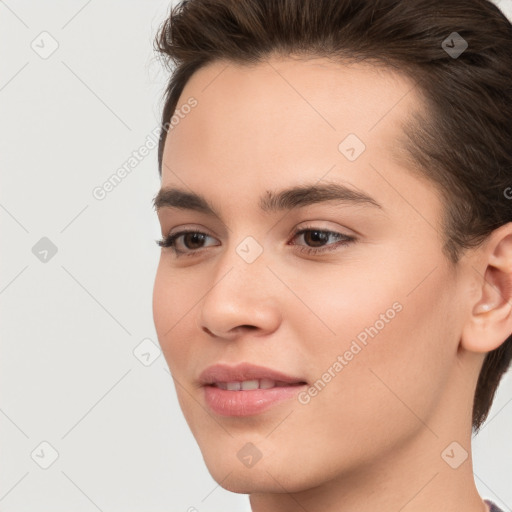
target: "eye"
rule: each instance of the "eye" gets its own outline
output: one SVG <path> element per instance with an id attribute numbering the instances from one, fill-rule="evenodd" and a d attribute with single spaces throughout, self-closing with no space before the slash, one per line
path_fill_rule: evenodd
<path id="1" fill-rule="evenodd" d="M 213 238 L 208 235 L 198 230 L 188 230 L 186 231 L 180 231 L 166 237 L 156 242 L 160 247 L 172 249 L 176 256 L 185 255 L 194 255 L 202 248 L 201 243 L 207 238 Z M 185 251 L 178 248 L 179 244 L 176 242 L 183 236 L 183 243 L 185 247 Z M 200 247 L 194 247 L 199 243 Z"/>
<path id="2" fill-rule="evenodd" d="M 308 226 L 295 232 L 292 238 L 302 237 L 307 244 L 312 243 L 313 247 L 307 245 L 300 248 L 299 252 L 312 255 L 319 254 L 339 249 L 340 246 L 348 245 L 356 241 L 356 237 L 347 235 L 341 233 L 328 230 L 324 230 L 313 226 Z M 337 242 L 326 245 L 322 245 L 330 239 L 334 238 Z"/>
<path id="3" fill-rule="evenodd" d="M 298 252 L 313 255 L 335 250 L 342 246 L 347 245 L 356 241 L 356 237 L 328 230 L 324 230 L 313 226 L 309 226 L 293 232 L 292 240 L 298 237 L 302 237 L 307 244 L 313 244 L 313 246 L 301 246 Z M 206 247 L 202 245 L 208 238 L 213 238 L 207 234 L 198 230 L 188 230 L 175 233 L 155 242 L 161 247 L 166 248 L 171 248 L 176 256 L 194 256 Z M 335 243 L 327 244 L 330 238 L 335 240 Z M 297 242 L 289 245 L 298 246 Z M 185 246 L 185 250 L 178 247 Z M 183 236 L 183 240 L 179 243 L 178 242 Z"/>

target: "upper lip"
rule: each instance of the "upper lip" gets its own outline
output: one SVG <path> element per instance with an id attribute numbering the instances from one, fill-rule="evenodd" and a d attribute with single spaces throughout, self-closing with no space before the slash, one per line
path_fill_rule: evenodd
<path id="1" fill-rule="evenodd" d="M 207 385 L 222 382 L 240 382 L 248 380 L 267 379 L 293 384 L 300 383 L 305 383 L 304 379 L 288 375 L 276 370 L 266 367 L 255 365 L 244 362 L 234 366 L 230 366 L 226 364 L 216 364 L 208 367 L 200 373 L 199 380 L 202 385 Z"/>

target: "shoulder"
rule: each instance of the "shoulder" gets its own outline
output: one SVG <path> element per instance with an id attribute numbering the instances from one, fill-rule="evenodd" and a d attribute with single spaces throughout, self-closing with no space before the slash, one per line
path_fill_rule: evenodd
<path id="1" fill-rule="evenodd" d="M 494 503 L 490 500 L 488 499 L 484 499 L 484 502 L 489 505 L 490 511 L 491 512 L 503 512 L 503 510 L 501 509 Z"/>

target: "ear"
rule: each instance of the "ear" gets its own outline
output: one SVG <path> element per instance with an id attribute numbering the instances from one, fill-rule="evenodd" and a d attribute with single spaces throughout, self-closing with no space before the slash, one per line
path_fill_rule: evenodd
<path id="1" fill-rule="evenodd" d="M 489 352 L 499 347 L 512 333 L 512 221 L 493 231 L 479 254 L 478 263 L 472 265 L 479 283 L 480 296 L 477 302 L 471 305 L 472 311 L 462 331 L 461 344 L 466 350 L 474 352 Z"/>

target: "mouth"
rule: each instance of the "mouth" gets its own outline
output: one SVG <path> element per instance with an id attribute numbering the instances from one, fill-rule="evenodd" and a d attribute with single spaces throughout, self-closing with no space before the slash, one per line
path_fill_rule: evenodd
<path id="1" fill-rule="evenodd" d="M 260 389 L 270 389 L 276 387 L 280 387 L 298 385 L 307 383 L 303 378 L 290 375 L 274 369 L 245 362 L 233 366 L 225 364 L 217 364 L 207 367 L 199 376 L 199 382 L 202 386 L 217 385 L 219 388 L 234 391 Z"/>
<path id="2" fill-rule="evenodd" d="M 222 382 L 216 382 L 209 384 L 205 384 L 208 386 L 216 387 L 223 390 L 232 391 L 244 391 L 273 389 L 279 387 L 286 387 L 299 386 L 307 384 L 305 381 L 293 382 L 276 381 L 271 379 L 263 378 L 261 379 L 255 379 L 242 381 Z"/>
<path id="3" fill-rule="evenodd" d="M 283 406 L 289 405 L 299 392 L 307 386 L 307 382 L 303 378 L 291 376 L 270 368 L 244 363 L 233 366 L 219 364 L 208 367 L 201 373 L 199 380 L 203 389 L 203 400 L 210 411 L 220 416 L 235 417 L 255 416 L 279 404 Z"/>

